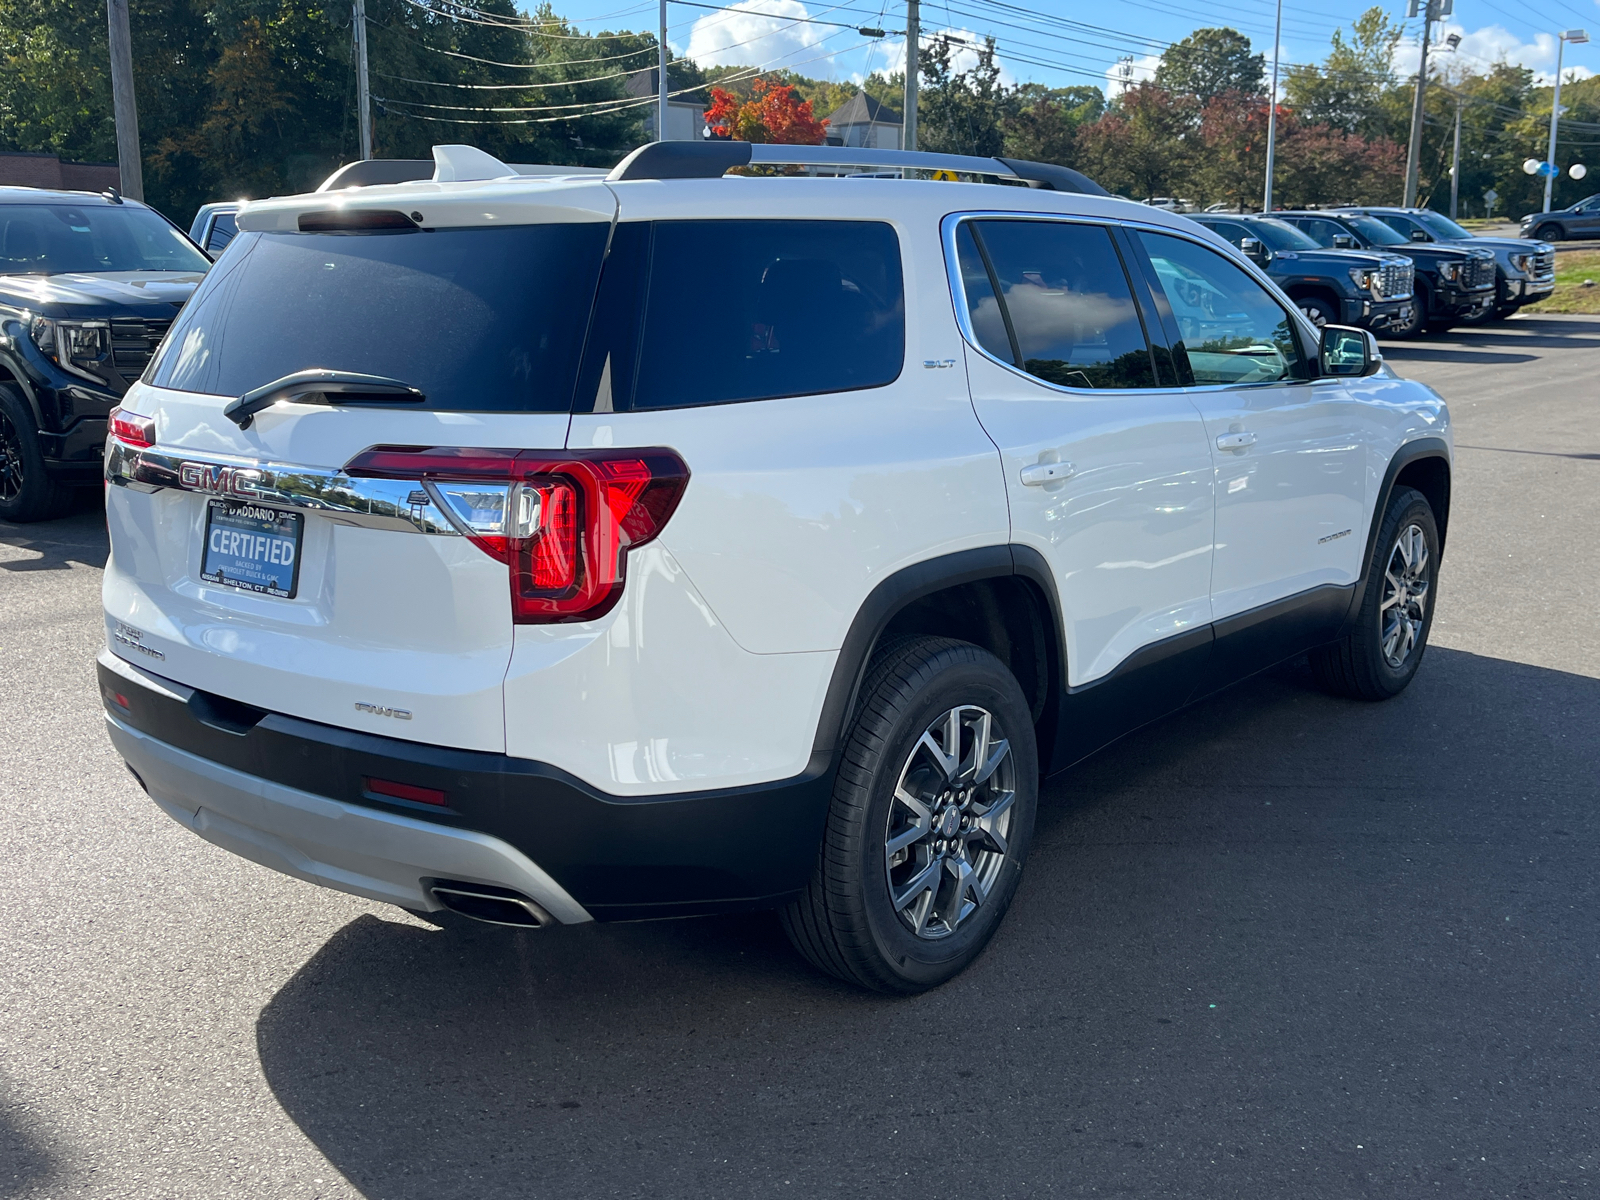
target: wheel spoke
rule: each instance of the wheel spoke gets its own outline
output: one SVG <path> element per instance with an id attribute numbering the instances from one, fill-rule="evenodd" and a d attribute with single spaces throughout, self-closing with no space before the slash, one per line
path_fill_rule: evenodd
<path id="1" fill-rule="evenodd" d="M 992 743 L 992 748 L 988 756 L 976 773 L 973 782 L 978 785 L 985 783 L 993 774 L 1010 752 L 1009 741 L 1005 739 L 1000 739 Z"/>
<path id="2" fill-rule="evenodd" d="M 921 932 L 921 923 L 926 921 L 926 908 L 931 905 L 931 897 L 937 890 L 942 864 L 942 860 L 934 859 L 921 870 L 902 888 L 891 895 L 896 912 L 902 912 L 920 896 L 926 893 L 929 897 L 918 925 L 918 932 Z"/>

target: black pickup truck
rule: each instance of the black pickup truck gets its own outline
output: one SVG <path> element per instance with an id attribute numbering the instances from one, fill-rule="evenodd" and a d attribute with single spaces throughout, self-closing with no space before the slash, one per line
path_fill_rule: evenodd
<path id="1" fill-rule="evenodd" d="M 117 195 L 0 187 L 0 520 L 17 522 L 47 519 L 67 509 L 75 487 L 100 484 L 108 415 L 142 371 L 178 312 L 210 266 L 210 261 L 183 233 L 155 210 Z"/>
<path id="2" fill-rule="evenodd" d="M 1413 266 L 1409 258 L 1394 254 L 1324 249 L 1291 225 L 1273 218 L 1224 214 L 1195 214 L 1191 218 L 1237 247 L 1262 266 L 1283 291 L 1319 327 L 1326 324 L 1353 325 L 1378 331 L 1408 325 L 1412 322 Z"/>
<path id="3" fill-rule="evenodd" d="M 1375 217 L 1332 211 L 1274 212 L 1274 218 L 1291 224 L 1321 246 L 1333 249 L 1360 249 L 1401 254 L 1411 259 L 1415 268 L 1415 302 L 1409 324 L 1391 331 L 1401 336 L 1411 336 L 1425 329 L 1438 331 L 1481 317 L 1496 304 L 1496 263 L 1492 251 L 1414 242 Z"/>

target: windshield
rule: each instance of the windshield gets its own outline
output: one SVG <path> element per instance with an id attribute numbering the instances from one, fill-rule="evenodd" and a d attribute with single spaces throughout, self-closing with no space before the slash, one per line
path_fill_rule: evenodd
<path id="1" fill-rule="evenodd" d="M 1272 251 L 1299 251 L 1320 249 L 1318 243 L 1286 222 L 1271 218 L 1251 220 L 1245 227 Z"/>
<path id="2" fill-rule="evenodd" d="M 1395 246 L 1408 245 L 1410 240 L 1379 220 L 1370 216 L 1358 215 L 1344 218 L 1350 226 L 1357 230 L 1370 242 L 1377 245 Z"/>
<path id="3" fill-rule="evenodd" d="M 180 315 L 146 374 L 148 382 L 175 390 L 237 396 L 301 370 L 323 368 L 389 377 L 421 389 L 433 410 L 568 412 L 610 223 L 594 222 L 368 233 L 239 233 Z"/>
<path id="4" fill-rule="evenodd" d="M 206 272 L 210 261 L 176 229 L 152 210 L 124 205 L 0 204 L 0 274 L 49 275 L 71 273 L 147 272 L 151 271 Z"/>
<path id="5" fill-rule="evenodd" d="M 1409 214 L 1437 238 L 1448 240 L 1468 239 L 1473 236 L 1470 232 L 1446 217 L 1431 211 L 1420 211 Z"/>

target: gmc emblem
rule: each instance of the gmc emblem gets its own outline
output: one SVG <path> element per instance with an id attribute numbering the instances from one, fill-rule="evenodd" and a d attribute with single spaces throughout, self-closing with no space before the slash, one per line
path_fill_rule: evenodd
<path id="1" fill-rule="evenodd" d="M 229 467 L 191 462 L 182 462 L 179 467 L 180 480 L 185 489 L 225 496 L 256 498 L 259 494 L 255 485 L 260 481 L 261 472 L 257 469 Z"/>

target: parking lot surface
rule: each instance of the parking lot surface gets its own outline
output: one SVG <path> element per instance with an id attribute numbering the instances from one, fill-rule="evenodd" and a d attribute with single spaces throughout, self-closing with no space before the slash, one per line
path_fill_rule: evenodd
<path id="1" fill-rule="evenodd" d="M 863 994 L 810 972 L 767 915 L 520 933 L 472 924 L 445 928 L 279 876 L 199 841 L 148 802 L 105 741 L 94 679 L 105 530 L 96 505 L 46 525 L 0 531 L 0 1197 L 757 1197 L 1558 1197 L 1590 1194 L 1600 1173 L 1600 823 L 1595 806 L 1600 771 L 1600 318 L 1518 318 L 1501 326 L 1385 347 L 1396 368 L 1441 390 L 1456 418 L 1457 479 L 1432 647 L 1411 690 L 1384 706 L 1330 700 L 1293 663 L 1120 742 L 1047 789 L 1027 878 L 996 943 L 962 978 L 909 1001 Z"/>

